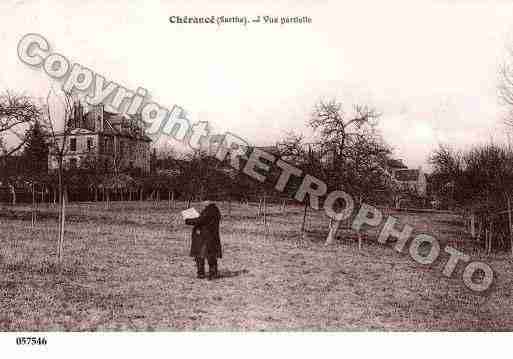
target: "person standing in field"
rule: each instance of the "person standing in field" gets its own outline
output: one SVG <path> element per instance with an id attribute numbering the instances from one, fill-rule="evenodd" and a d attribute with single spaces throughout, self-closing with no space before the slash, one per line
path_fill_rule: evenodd
<path id="1" fill-rule="evenodd" d="M 220 211 L 216 204 L 210 201 L 205 201 L 203 209 L 198 218 L 186 219 L 185 224 L 193 226 L 190 256 L 194 257 L 197 270 L 197 277 L 201 279 L 205 277 L 205 260 L 207 260 L 209 267 L 208 280 L 219 278 L 218 265 L 217 260 L 222 257 L 222 251 L 219 230 L 221 215 Z"/>

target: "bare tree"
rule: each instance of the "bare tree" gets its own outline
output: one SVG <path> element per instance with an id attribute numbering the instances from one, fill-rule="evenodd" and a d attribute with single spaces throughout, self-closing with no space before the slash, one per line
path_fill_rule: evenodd
<path id="1" fill-rule="evenodd" d="M 367 105 L 354 105 L 352 114 L 346 114 L 341 103 L 334 100 L 325 102 L 321 101 L 316 105 L 309 124 L 319 136 L 326 168 L 328 186 L 332 189 L 350 190 L 355 191 L 360 203 L 363 199 L 363 194 L 371 188 L 375 179 L 381 175 L 379 159 L 390 151 L 381 140 L 375 128 L 381 114 L 375 109 Z M 340 221 L 330 221 L 330 228 L 326 244 L 332 243 L 340 226 Z"/>
<path id="2" fill-rule="evenodd" d="M 318 178 L 324 178 L 324 169 L 321 162 L 322 155 L 320 152 L 320 147 L 318 143 L 307 143 L 302 135 L 299 135 L 293 132 L 288 132 L 285 139 L 277 144 L 282 159 L 292 164 L 303 171 L 305 173 L 315 173 Z M 304 206 L 304 211 L 301 226 L 301 236 L 304 236 L 306 229 L 306 223 L 308 212 L 309 200 L 305 197 Z"/>
<path id="3" fill-rule="evenodd" d="M 315 106 L 313 114 L 309 124 L 320 136 L 320 142 L 324 148 L 324 152 L 330 155 L 332 170 L 336 171 L 341 161 L 344 161 L 345 153 L 349 140 L 354 136 L 369 128 L 374 128 L 380 115 L 374 108 L 366 105 L 355 105 L 353 115 L 347 115 L 344 111 L 341 103 L 331 100 L 326 102 L 322 101 Z"/>
<path id="4" fill-rule="evenodd" d="M 477 145 L 463 152 L 455 151 L 443 145 L 431 155 L 431 162 L 433 169 L 433 190 L 441 197 L 451 201 L 453 205 L 467 209 L 471 216 L 471 233 L 475 236 L 474 227 L 477 218 L 485 234 L 485 245 L 488 252 L 492 251 L 492 243 L 494 238 L 498 239 L 499 229 L 509 235 L 509 244 L 513 254 L 512 194 L 513 190 L 513 152 L 511 148 L 503 145 L 491 143 L 482 145 Z M 508 217 L 506 221 L 499 217 L 505 213 Z M 499 228 L 501 223 L 504 228 Z M 476 237 L 479 241 L 480 234 Z"/>
<path id="5" fill-rule="evenodd" d="M 429 162 L 433 167 L 433 172 L 431 178 L 433 192 L 439 197 L 448 201 L 451 206 L 460 202 L 458 198 L 461 194 L 461 191 L 457 191 L 456 186 L 460 184 L 456 182 L 462 179 L 465 159 L 463 153 L 452 148 L 446 145 L 440 144 L 438 148 L 432 152 L 429 158 Z M 470 157 L 466 156 L 467 160 Z"/>
<path id="6" fill-rule="evenodd" d="M 508 114 L 504 120 L 505 124 L 509 126 L 513 127 L 513 45 L 507 49 L 507 56 L 505 60 L 499 68 L 499 83 L 498 90 L 499 98 L 502 104 L 508 108 Z"/>
<path id="7" fill-rule="evenodd" d="M 33 103 L 32 99 L 24 95 L 20 95 L 7 91 L 4 94 L 0 95 L 0 136 L 3 134 L 10 133 L 17 137 L 19 142 L 11 147 L 8 146 L 7 141 L 0 141 L 0 148 L 2 151 L 2 156 L 9 156 L 22 148 L 25 143 L 25 138 L 24 133 L 28 125 L 38 119 L 41 115 L 41 111 L 38 106 Z"/>
<path id="8" fill-rule="evenodd" d="M 57 95 L 51 90 L 48 94 L 46 100 L 48 108 L 48 113 L 43 117 L 42 124 L 49 136 L 50 155 L 57 161 L 58 193 L 60 206 L 59 215 L 58 261 L 59 267 L 61 266 L 63 255 L 63 247 L 65 231 L 66 213 L 65 211 L 66 207 L 67 195 L 64 178 L 65 171 L 64 162 L 65 157 L 69 150 L 68 139 L 71 132 L 70 120 L 73 115 L 73 98 L 71 93 L 63 92 L 61 96 Z M 53 95 L 56 97 L 60 106 L 51 101 Z"/>
<path id="9" fill-rule="evenodd" d="M 7 91 L 0 96 L 0 165 L 2 169 L 0 172 L 3 176 L 2 181 L 8 185 L 12 194 L 12 203 L 16 204 L 16 198 L 15 185 L 16 179 L 9 179 L 8 172 L 6 169 L 8 160 L 10 156 L 15 154 L 22 149 L 26 142 L 25 131 L 29 125 L 38 119 L 41 114 L 39 107 L 33 103 L 32 99 L 24 95 L 20 95 Z M 4 139 L 2 135 L 11 135 L 11 140 Z"/>

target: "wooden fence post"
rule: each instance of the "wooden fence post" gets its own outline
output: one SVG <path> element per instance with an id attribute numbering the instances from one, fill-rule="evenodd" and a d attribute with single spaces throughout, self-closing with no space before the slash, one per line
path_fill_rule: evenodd
<path id="1" fill-rule="evenodd" d="M 474 238 L 476 237 L 475 218 L 475 214 L 472 210 L 470 217 L 470 227 L 471 237 Z"/>
<path id="2" fill-rule="evenodd" d="M 341 223 L 340 221 L 335 221 L 334 219 L 330 219 L 329 231 L 328 236 L 325 243 L 327 245 L 333 244 L 335 240 L 336 236 L 337 233 Z"/>
<path id="3" fill-rule="evenodd" d="M 479 217 L 477 218 L 478 226 L 476 242 L 477 240 L 478 244 L 481 240 L 482 233 L 483 231 L 483 221 L 479 219 Z"/>
<path id="4" fill-rule="evenodd" d="M 263 216 L 264 226 L 267 226 L 267 201 L 266 196 L 264 196 L 263 203 Z"/>
<path id="5" fill-rule="evenodd" d="M 511 254 L 513 257 L 513 226 L 512 219 L 511 198 L 509 194 L 505 196 L 507 197 L 508 212 L 508 219 L 509 227 L 510 245 Z"/>
<path id="6" fill-rule="evenodd" d="M 63 246 L 65 231 L 66 206 L 67 196 L 67 190 L 64 186 L 61 198 L 61 204 L 60 202 L 61 207 L 60 216 L 60 231 L 59 235 L 58 254 L 58 260 L 59 268 L 60 270 L 62 264 L 63 250 Z"/>
<path id="7" fill-rule="evenodd" d="M 305 199 L 304 208 L 303 218 L 302 221 L 301 230 L 302 236 L 303 236 L 306 230 L 306 222 L 307 214 L 308 204 L 308 200 Z"/>
<path id="8" fill-rule="evenodd" d="M 32 228 L 34 227 L 35 223 L 35 186 L 33 182 L 32 185 L 32 217 L 31 215 L 32 221 Z"/>
<path id="9" fill-rule="evenodd" d="M 488 253 L 490 254 L 492 251 L 493 232 L 493 218 L 490 222 L 490 231 L 489 242 L 489 246 Z"/>

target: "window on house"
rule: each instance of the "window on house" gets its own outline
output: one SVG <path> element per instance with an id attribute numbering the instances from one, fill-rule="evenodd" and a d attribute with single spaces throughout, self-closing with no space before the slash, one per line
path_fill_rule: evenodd
<path id="1" fill-rule="evenodd" d="M 77 142 L 76 138 L 71 138 L 70 141 L 70 150 L 71 152 L 75 152 L 77 149 Z"/>
<path id="2" fill-rule="evenodd" d="M 88 138 L 87 141 L 87 151 L 90 152 L 91 152 L 93 145 L 93 140 L 92 138 Z"/>
<path id="3" fill-rule="evenodd" d="M 75 158 L 71 158 L 69 162 L 70 164 L 70 168 L 72 169 L 76 169 L 77 167 L 77 159 Z"/>

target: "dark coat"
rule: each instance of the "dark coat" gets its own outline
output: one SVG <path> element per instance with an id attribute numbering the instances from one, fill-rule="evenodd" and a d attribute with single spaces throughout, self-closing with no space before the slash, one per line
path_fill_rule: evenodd
<path id="1" fill-rule="evenodd" d="M 222 258 L 222 251 L 219 231 L 219 227 L 221 216 L 219 209 L 215 204 L 210 204 L 200 213 L 200 217 L 192 219 L 186 219 L 185 224 L 194 226 L 192 232 L 192 238 L 190 254 L 191 257 L 211 257 Z"/>

